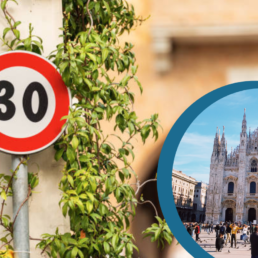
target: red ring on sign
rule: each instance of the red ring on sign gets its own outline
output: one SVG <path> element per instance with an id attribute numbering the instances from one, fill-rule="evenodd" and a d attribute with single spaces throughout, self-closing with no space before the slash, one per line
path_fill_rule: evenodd
<path id="1" fill-rule="evenodd" d="M 56 104 L 56 108 L 52 119 L 46 128 L 39 133 L 30 137 L 24 138 L 14 138 L 6 135 L 0 132 L 0 149 L 5 152 L 17 154 L 27 154 L 36 152 L 41 150 L 47 147 L 55 141 L 59 137 L 62 132 L 62 128 L 66 121 L 67 120 L 61 120 L 62 117 L 69 114 L 70 101 L 70 94 L 68 89 L 63 81 L 61 76 L 57 70 L 55 66 L 46 59 L 38 55 L 30 53 L 23 51 L 13 51 L 0 55 L 0 72 L 5 69 L 18 66 L 23 67 L 30 68 L 38 72 L 47 79 L 51 86 L 53 90 L 55 96 Z"/>

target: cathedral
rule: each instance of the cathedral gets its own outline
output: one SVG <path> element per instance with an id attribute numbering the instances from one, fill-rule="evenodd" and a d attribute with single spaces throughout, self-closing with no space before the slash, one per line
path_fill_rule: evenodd
<path id="1" fill-rule="evenodd" d="M 230 153 L 227 152 L 227 143 L 225 133 L 225 129 L 223 126 L 223 132 L 221 138 L 218 128 L 215 136 L 210 166 L 209 186 L 207 193 L 206 222 L 210 222 L 217 223 L 221 221 L 240 221 L 243 223 L 258 219 L 258 195 L 257 191 L 258 181 L 258 128 L 251 133 L 251 128 L 247 134 L 246 112 L 244 110 L 244 114 L 242 124 L 242 129 L 240 135 L 240 144 Z"/>

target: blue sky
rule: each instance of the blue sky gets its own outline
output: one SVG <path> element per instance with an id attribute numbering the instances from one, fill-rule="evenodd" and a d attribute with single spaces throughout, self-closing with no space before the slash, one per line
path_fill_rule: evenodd
<path id="1" fill-rule="evenodd" d="M 182 139 L 177 151 L 174 163 L 174 169 L 180 170 L 184 173 L 193 177 L 197 180 L 208 183 L 209 179 L 209 170 L 211 154 L 212 154 L 213 144 L 217 126 L 219 127 L 222 136 L 223 124 L 225 127 L 225 135 L 227 142 L 228 152 L 231 152 L 231 147 L 235 148 L 239 143 L 241 129 L 244 110 L 246 107 L 247 130 L 249 134 L 249 126 L 253 132 L 258 126 L 258 89 L 254 90 L 248 90 L 233 94 L 221 99 L 213 104 L 201 113 L 190 126 Z"/>

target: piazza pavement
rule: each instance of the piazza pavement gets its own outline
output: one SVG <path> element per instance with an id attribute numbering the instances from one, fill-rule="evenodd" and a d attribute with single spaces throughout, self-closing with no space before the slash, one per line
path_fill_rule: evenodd
<path id="1" fill-rule="evenodd" d="M 236 249 L 233 244 L 233 247 L 234 248 L 230 248 L 231 244 L 227 242 L 227 246 L 224 245 L 222 252 L 216 252 L 215 245 L 216 234 L 215 231 L 214 232 L 209 234 L 202 229 L 200 236 L 201 241 L 198 241 L 198 244 L 206 251 L 211 255 L 214 257 L 218 257 L 222 258 L 226 257 L 229 258 L 233 257 L 235 258 L 239 257 L 244 258 L 248 257 L 251 258 L 251 256 L 250 243 L 245 244 L 244 241 L 240 240 L 240 237 L 241 233 L 237 234 L 237 247 Z M 195 233 L 194 235 L 194 240 L 195 238 Z"/>

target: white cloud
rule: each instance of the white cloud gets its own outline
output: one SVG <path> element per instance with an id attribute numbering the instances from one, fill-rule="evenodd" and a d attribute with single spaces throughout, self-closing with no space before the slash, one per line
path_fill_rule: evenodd
<path id="1" fill-rule="evenodd" d="M 208 183 L 209 177 L 210 167 L 210 159 L 212 154 L 213 148 L 214 139 L 215 135 L 202 135 L 198 133 L 185 133 L 181 141 L 177 151 L 174 163 L 174 168 L 182 171 L 182 172 L 195 178 L 196 180 L 201 181 Z M 228 152 L 230 152 L 232 145 L 233 149 L 239 144 L 239 135 L 235 135 L 227 136 L 226 134 L 226 138 L 228 145 Z"/>
<path id="2" fill-rule="evenodd" d="M 189 144 L 199 146 L 203 146 L 210 143 L 211 145 L 213 142 L 214 136 L 209 136 L 201 135 L 197 133 L 185 133 L 181 141 L 181 143 Z"/>
<path id="3" fill-rule="evenodd" d="M 242 91 L 242 92 L 235 93 L 226 97 L 222 99 L 220 103 L 225 105 L 228 106 L 240 106 L 246 104 L 250 104 L 250 102 L 256 101 L 258 100 L 250 95 L 248 95 L 246 91 Z"/>

